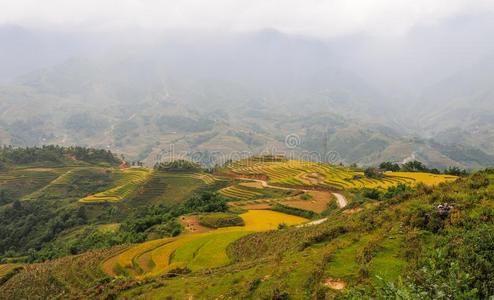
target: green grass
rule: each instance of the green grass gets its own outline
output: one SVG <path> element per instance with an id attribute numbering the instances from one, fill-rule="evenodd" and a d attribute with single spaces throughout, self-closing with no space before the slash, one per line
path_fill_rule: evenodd
<path id="1" fill-rule="evenodd" d="M 371 240 L 371 235 L 366 235 L 359 237 L 353 236 L 345 238 L 347 239 L 341 241 L 342 243 L 342 248 L 338 250 L 331 256 L 331 260 L 326 269 L 326 273 L 329 277 L 349 279 L 356 276 L 358 272 L 360 266 L 356 259 L 359 252 L 367 245 L 365 244 Z"/>
<path id="2" fill-rule="evenodd" d="M 403 255 L 403 249 L 405 248 L 403 244 L 403 236 L 399 235 L 395 235 L 385 238 L 383 242 L 379 244 L 379 249 L 377 253 L 370 263 L 369 269 L 372 279 L 377 282 L 377 275 L 387 281 L 394 281 L 401 275 L 402 275 L 407 263 Z"/>

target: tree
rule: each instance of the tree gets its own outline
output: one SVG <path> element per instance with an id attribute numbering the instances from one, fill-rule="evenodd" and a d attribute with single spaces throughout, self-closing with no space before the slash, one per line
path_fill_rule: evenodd
<path id="1" fill-rule="evenodd" d="M 403 164 L 401 169 L 404 171 L 413 172 L 421 172 L 428 171 L 427 167 L 421 162 L 416 160 L 408 162 L 404 164 Z"/>
<path id="2" fill-rule="evenodd" d="M 452 175 L 457 176 L 464 176 L 468 175 L 468 173 L 465 169 L 461 169 L 458 167 L 450 167 L 445 170 L 444 169 L 444 174 Z"/>
<path id="3" fill-rule="evenodd" d="M 379 166 L 380 169 L 387 171 L 391 171 L 395 172 L 400 171 L 400 167 L 398 163 L 390 162 L 382 162 Z"/>
<path id="4" fill-rule="evenodd" d="M 381 178 L 383 177 L 383 173 L 378 169 L 377 168 L 369 167 L 370 168 L 366 168 L 364 171 L 365 176 L 369 178 Z"/>

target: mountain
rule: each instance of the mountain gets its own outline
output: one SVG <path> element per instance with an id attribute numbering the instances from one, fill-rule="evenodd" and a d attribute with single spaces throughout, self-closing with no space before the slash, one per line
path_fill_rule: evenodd
<path id="1" fill-rule="evenodd" d="M 345 163 L 376 164 L 385 160 L 401 161 L 417 156 L 430 166 L 445 167 L 451 165 L 474 168 L 490 164 L 492 152 L 491 145 L 472 144 L 477 152 L 464 150 L 466 144 L 458 140 L 452 141 L 421 134 L 398 120 L 395 108 L 383 94 L 373 88 L 363 79 L 343 67 L 338 51 L 323 42 L 302 37 L 286 35 L 270 30 L 257 33 L 238 36 L 179 38 L 169 38 L 142 45 L 116 50 L 101 56 L 95 55 L 70 59 L 61 64 L 36 70 L 20 76 L 12 83 L 0 87 L 0 143 L 24 146 L 45 144 L 80 145 L 111 149 L 135 160 L 143 160 L 149 165 L 173 155 L 190 157 L 194 155 L 209 164 L 214 163 L 214 156 L 223 157 L 245 151 L 251 154 L 274 151 L 289 152 L 298 157 L 305 152 L 317 151 L 322 160 L 330 152 L 337 152 L 337 160 Z M 419 111 L 424 126 L 436 121 L 425 111 Z M 287 147 L 285 140 L 293 134 L 298 139 L 296 147 Z M 468 155 L 450 155 L 454 153 L 469 151 Z M 436 144 L 426 143 L 429 138 L 434 138 Z M 466 159 L 473 153 L 478 153 L 477 157 Z M 442 119 L 455 119 L 451 115 Z M 426 97 L 439 98 L 433 94 Z M 447 120 L 438 120 L 447 125 Z M 484 163 L 481 158 L 488 158 Z"/>
<path id="2" fill-rule="evenodd" d="M 416 121 L 424 132 L 436 140 L 443 143 L 463 144 L 476 147 L 490 154 L 494 153 L 493 134 L 492 126 L 494 121 L 494 80 L 492 76 L 494 69 L 494 53 L 473 66 L 458 73 L 432 86 L 425 90 L 415 110 L 418 117 Z"/>

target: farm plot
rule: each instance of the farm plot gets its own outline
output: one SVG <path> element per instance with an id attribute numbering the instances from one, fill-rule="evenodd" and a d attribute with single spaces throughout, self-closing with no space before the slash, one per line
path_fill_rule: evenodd
<path id="1" fill-rule="evenodd" d="M 306 199 L 302 196 L 288 198 L 279 202 L 286 206 L 314 212 L 318 214 L 322 213 L 327 209 L 330 202 L 335 200 L 333 196 L 330 192 L 314 191 L 309 191 L 306 193 L 310 196 Z"/>
<path id="2" fill-rule="evenodd" d="M 236 200 L 248 200 L 257 198 L 263 195 L 261 194 L 263 193 L 253 191 L 252 189 L 246 188 L 239 185 L 235 186 L 232 186 L 224 188 L 220 190 L 219 191 L 220 194 L 228 198 Z"/>
<path id="3" fill-rule="evenodd" d="M 103 269 L 109 276 L 124 275 L 138 278 L 161 275 L 179 267 L 186 267 L 194 271 L 221 266 L 229 262 L 226 252 L 227 246 L 237 239 L 252 232 L 272 230 L 277 228 L 280 223 L 284 223 L 288 225 L 295 225 L 309 221 L 303 218 L 272 211 L 265 211 L 251 210 L 239 216 L 244 220 L 245 226 L 226 227 L 203 233 L 194 234 L 190 233 L 174 238 L 156 240 L 137 245 L 107 260 L 103 265 Z"/>
<path id="4" fill-rule="evenodd" d="M 415 172 L 387 172 L 385 175 L 394 178 L 400 178 L 405 179 L 412 180 L 416 183 L 422 183 L 431 186 L 437 185 L 441 183 L 455 181 L 458 177 L 450 175 L 433 174 L 429 173 Z"/>
<path id="5" fill-rule="evenodd" d="M 4 172 L 0 172 L 0 185 L 4 191 L 12 200 L 20 199 L 44 187 L 68 170 L 64 168 L 32 168 L 30 169 L 26 169 L 12 170 Z"/>
<path id="6" fill-rule="evenodd" d="M 0 264 L 0 280 L 5 276 L 22 266 L 21 264 L 16 264 L 10 263 L 8 264 Z"/>
<path id="7" fill-rule="evenodd" d="M 132 169 L 126 169 L 121 171 L 121 178 L 122 179 L 118 180 L 117 186 L 105 191 L 92 195 L 86 197 L 79 200 L 80 202 L 85 203 L 96 203 L 115 202 L 119 202 L 123 200 L 131 197 L 136 191 L 138 186 L 142 185 L 149 178 L 152 173 L 152 171 L 148 169 L 140 168 L 134 168 Z"/>
<path id="8" fill-rule="evenodd" d="M 139 188 L 129 202 L 129 205 L 135 206 L 152 204 L 157 205 L 163 203 L 180 203 L 192 194 L 197 189 L 207 185 L 212 179 L 208 175 L 210 174 L 188 173 L 160 172 L 153 172 L 149 179 L 143 184 Z"/>
<path id="9" fill-rule="evenodd" d="M 82 298 L 89 289 L 108 277 L 100 268 L 101 262 L 108 257 L 123 250 L 123 246 L 108 249 L 91 251 L 79 255 L 66 257 L 42 263 L 27 265 L 5 283 L 0 286 L 0 292 L 1 298 L 10 299 L 41 299 L 64 298 L 78 299 Z"/>
<path id="10" fill-rule="evenodd" d="M 279 184 L 287 186 L 325 187 L 331 189 L 374 188 L 382 189 L 397 185 L 401 183 L 405 184 L 414 185 L 420 182 L 430 185 L 434 185 L 443 182 L 456 179 L 452 176 L 431 174 L 427 173 L 410 173 L 404 172 L 386 173 L 384 177 L 379 179 L 366 178 L 363 172 L 340 166 L 336 166 L 322 163 L 303 161 L 290 160 L 271 162 L 263 162 L 247 160 L 243 160 L 230 165 L 229 168 L 235 174 L 243 176 L 268 176 L 270 184 Z"/>
<path id="11" fill-rule="evenodd" d="M 98 167 L 78 167 L 76 168 L 70 169 L 58 177 L 42 188 L 24 197 L 23 200 L 50 199 L 63 199 L 74 198 L 79 199 L 86 196 L 109 189 L 114 185 L 119 174 L 115 174 L 110 169 Z"/>

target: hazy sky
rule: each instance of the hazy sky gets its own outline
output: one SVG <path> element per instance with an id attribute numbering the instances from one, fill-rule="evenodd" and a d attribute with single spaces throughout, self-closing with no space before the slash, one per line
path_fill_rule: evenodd
<path id="1" fill-rule="evenodd" d="M 302 0 L 160 0 L 4 0 L 0 0 L 0 24 L 17 25 L 26 27 L 53 28 L 65 30 L 109 31 L 130 28 L 140 28 L 148 30 L 160 30 L 169 29 L 211 31 L 249 31 L 270 28 L 289 33 L 309 35 L 317 37 L 329 37 L 353 33 L 365 33 L 379 35 L 398 35 L 406 33 L 415 26 L 424 26 L 433 25 L 448 18 L 463 15 L 474 15 L 479 13 L 494 12 L 494 0 Z"/>

